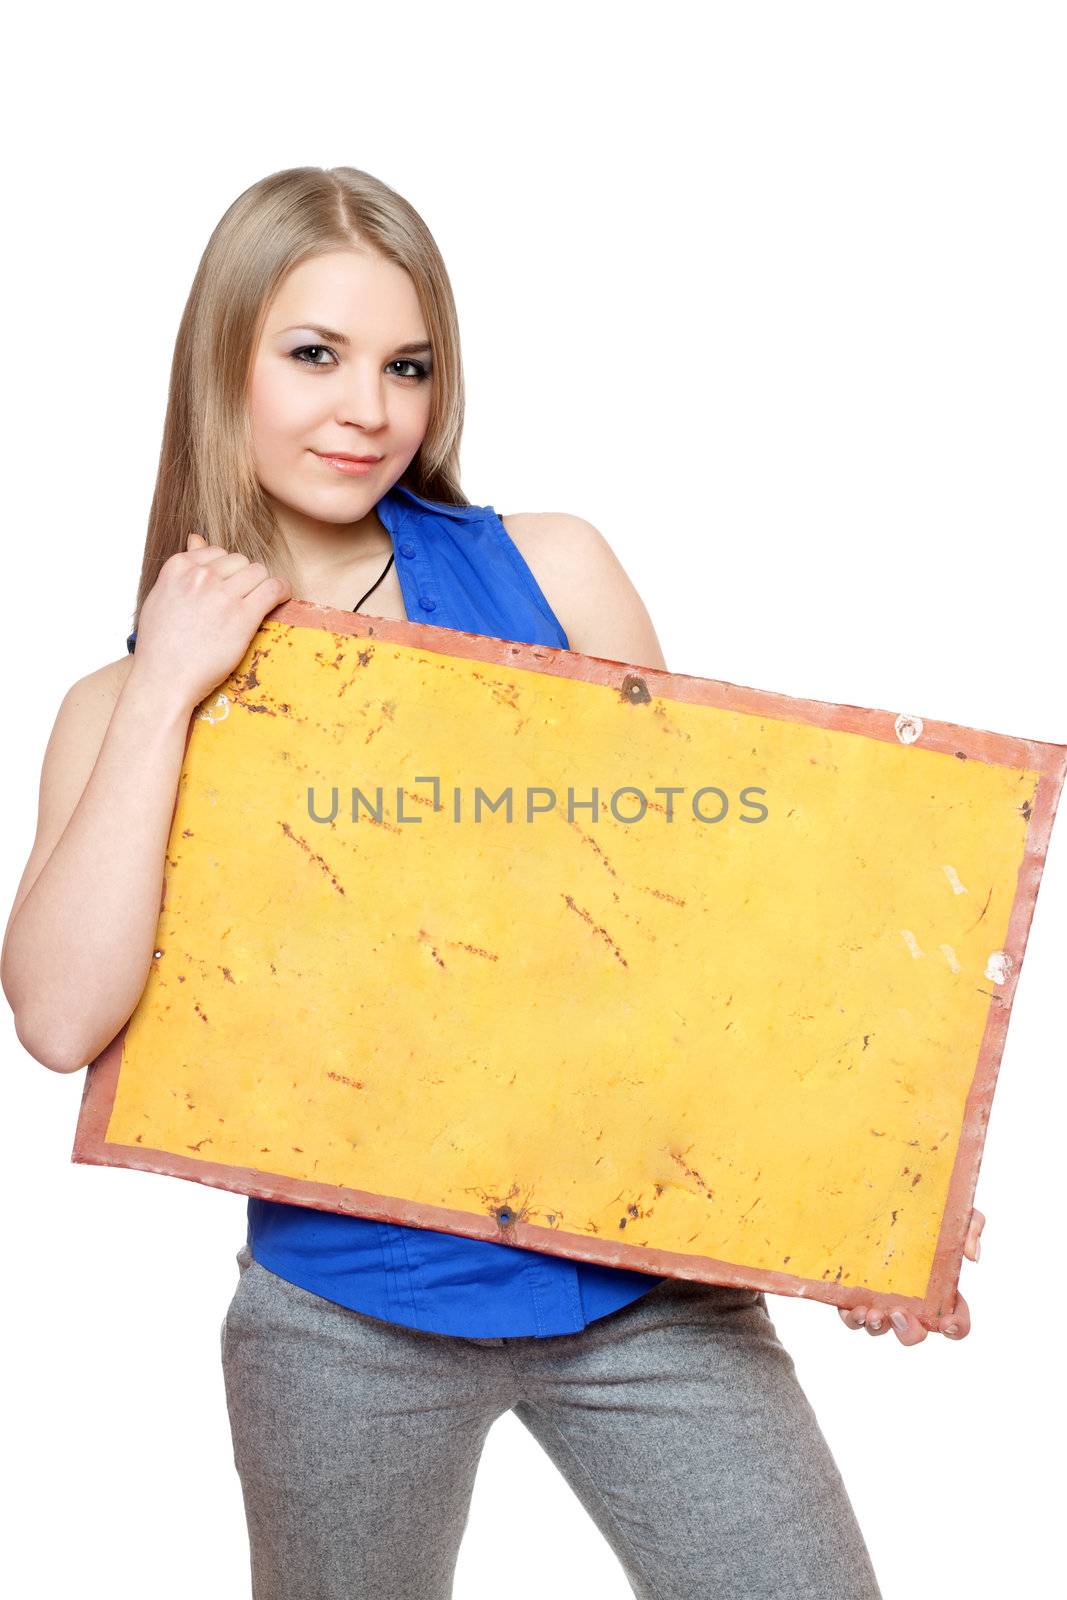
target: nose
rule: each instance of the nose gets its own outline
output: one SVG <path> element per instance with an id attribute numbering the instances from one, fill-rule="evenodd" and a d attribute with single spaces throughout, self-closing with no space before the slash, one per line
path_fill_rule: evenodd
<path id="1" fill-rule="evenodd" d="M 378 367 L 366 363 L 352 362 L 349 368 L 347 379 L 338 403 L 337 417 L 339 422 L 358 426 L 369 432 L 379 430 L 387 421 L 385 376 Z"/>

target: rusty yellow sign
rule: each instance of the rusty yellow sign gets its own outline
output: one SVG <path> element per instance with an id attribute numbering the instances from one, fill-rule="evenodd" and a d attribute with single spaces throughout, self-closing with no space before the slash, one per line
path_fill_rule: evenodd
<path id="1" fill-rule="evenodd" d="M 169 843 L 155 957 L 142 998 L 122 1033 L 89 1069 L 72 1158 L 188 1178 L 238 1192 L 507 1243 L 587 1261 L 846 1304 L 908 1303 L 929 1327 L 952 1305 L 995 1081 L 1067 755 L 1065 747 L 886 712 L 818 702 L 473 634 L 372 618 L 289 601 L 264 620 L 240 666 L 191 720 Z"/>

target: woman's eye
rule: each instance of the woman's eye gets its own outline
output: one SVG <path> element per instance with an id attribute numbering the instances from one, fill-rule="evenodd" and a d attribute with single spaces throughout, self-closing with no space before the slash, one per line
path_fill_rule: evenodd
<path id="1" fill-rule="evenodd" d="M 413 372 L 396 374 L 399 376 L 421 380 L 428 376 L 428 369 L 422 363 L 406 358 L 399 358 L 389 365 L 396 367 L 401 366 L 413 368 Z"/>
<path id="2" fill-rule="evenodd" d="M 312 345 L 299 348 L 292 353 L 293 357 L 298 359 L 302 357 L 308 352 L 324 352 L 328 355 L 332 356 L 332 352 L 328 348 L 323 346 Z M 314 365 L 323 365 L 328 364 L 315 360 L 310 361 L 301 361 L 301 364 Z"/>

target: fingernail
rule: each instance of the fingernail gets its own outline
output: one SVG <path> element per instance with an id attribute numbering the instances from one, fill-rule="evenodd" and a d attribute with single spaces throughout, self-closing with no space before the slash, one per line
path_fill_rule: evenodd
<path id="1" fill-rule="evenodd" d="M 874 1312 L 869 1315 L 867 1319 L 867 1327 L 875 1331 L 879 1330 L 882 1325 L 882 1317 L 880 1313 Z"/>
<path id="2" fill-rule="evenodd" d="M 957 1324 L 953 1323 L 946 1324 L 944 1331 L 945 1334 L 951 1337 L 957 1337 L 959 1333 L 959 1328 Z"/>
<path id="3" fill-rule="evenodd" d="M 901 1312 L 895 1311 L 889 1316 L 893 1326 L 899 1332 L 906 1332 L 908 1325 L 906 1316 Z"/>

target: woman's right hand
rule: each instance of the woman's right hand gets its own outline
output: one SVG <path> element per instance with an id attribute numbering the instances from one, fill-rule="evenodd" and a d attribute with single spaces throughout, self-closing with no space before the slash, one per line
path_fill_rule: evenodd
<path id="1" fill-rule="evenodd" d="M 879 1307 L 869 1308 L 863 1304 L 852 1307 L 839 1307 L 839 1314 L 845 1325 L 854 1330 L 863 1327 L 873 1337 L 886 1334 L 893 1327 L 901 1344 L 908 1346 L 924 1342 L 928 1331 L 911 1310 L 902 1306 L 887 1314 Z M 953 1310 L 939 1318 L 937 1331 L 952 1339 L 958 1340 L 967 1337 L 971 1330 L 970 1308 L 957 1288 Z M 962 1254 L 976 1263 L 980 1256 L 980 1237 L 986 1222 L 985 1213 L 973 1208 Z"/>
<path id="2" fill-rule="evenodd" d="M 184 700 L 190 711 L 227 678 L 246 653 L 249 643 L 267 613 L 292 596 L 288 580 L 269 575 L 265 565 L 208 543 L 200 534 L 190 534 L 186 551 L 177 551 L 166 560 L 139 613 L 133 669 L 141 680 L 150 677 Z"/>

